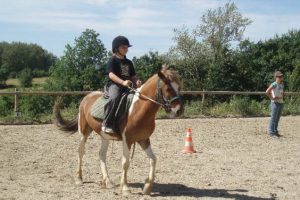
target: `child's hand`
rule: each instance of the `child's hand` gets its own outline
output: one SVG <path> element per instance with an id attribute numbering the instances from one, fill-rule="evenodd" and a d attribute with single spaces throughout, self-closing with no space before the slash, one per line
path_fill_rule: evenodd
<path id="1" fill-rule="evenodd" d="M 142 81 L 138 79 L 136 82 L 136 86 L 139 87 L 142 85 Z"/>
<path id="2" fill-rule="evenodd" d="M 273 97 L 272 100 L 278 100 L 282 98 L 283 97 Z"/>
<path id="3" fill-rule="evenodd" d="M 126 81 L 123 81 L 122 85 L 125 87 L 132 87 L 133 83 L 129 80 L 124 80 Z"/>

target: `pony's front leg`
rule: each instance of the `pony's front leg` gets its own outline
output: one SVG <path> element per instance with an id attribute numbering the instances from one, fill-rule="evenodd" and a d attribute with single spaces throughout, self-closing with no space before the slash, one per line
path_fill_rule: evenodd
<path id="1" fill-rule="evenodd" d="M 143 190 L 143 194 L 148 195 L 150 195 L 151 191 L 152 191 L 155 178 L 155 169 L 157 160 L 156 157 L 153 152 L 151 147 L 150 140 L 151 139 L 146 139 L 148 140 L 140 141 L 139 143 L 142 148 L 146 153 L 148 157 L 150 160 L 150 168 L 149 175 L 145 182 L 145 184 Z"/>
<path id="2" fill-rule="evenodd" d="M 126 138 L 124 137 L 123 137 L 123 148 L 122 165 L 122 173 L 120 186 L 123 194 L 124 195 L 130 194 L 130 191 L 128 185 L 127 178 L 127 174 L 129 166 L 130 147 L 130 145 L 126 142 Z"/>
<path id="3" fill-rule="evenodd" d="M 101 145 L 99 153 L 100 163 L 102 174 L 104 187 L 107 188 L 112 188 L 114 186 L 109 177 L 108 174 L 106 163 L 106 160 L 107 152 L 109 144 L 109 140 L 106 140 L 102 139 L 101 141 Z"/>

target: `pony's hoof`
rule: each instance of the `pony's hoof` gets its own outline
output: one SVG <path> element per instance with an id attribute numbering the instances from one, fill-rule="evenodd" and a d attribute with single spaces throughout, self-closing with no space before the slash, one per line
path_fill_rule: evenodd
<path id="1" fill-rule="evenodd" d="M 79 186 L 83 185 L 83 180 L 79 178 L 75 181 L 75 184 Z"/>
<path id="2" fill-rule="evenodd" d="M 106 189 L 110 189 L 115 187 L 115 185 L 109 180 L 111 179 L 106 179 L 105 181 L 105 179 L 101 181 L 100 184 L 101 188 Z"/>
<path id="3" fill-rule="evenodd" d="M 151 182 L 148 180 L 146 180 L 143 190 L 142 194 L 143 193 L 145 195 L 150 195 L 153 189 L 153 182 Z"/>
<path id="4" fill-rule="evenodd" d="M 107 189 L 110 189 L 115 187 L 115 186 L 111 181 L 107 181 L 105 185 Z"/>
<path id="5" fill-rule="evenodd" d="M 123 196 L 127 196 L 131 194 L 131 191 L 129 190 L 122 190 L 122 194 Z"/>
<path id="6" fill-rule="evenodd" d="M 127 196 L 127 195 L 131 194 L 131 192 L 127 185 L 122 185 L 121 183 L 121 188 L 120 186 L 122 193 L 123 196 Z"/>

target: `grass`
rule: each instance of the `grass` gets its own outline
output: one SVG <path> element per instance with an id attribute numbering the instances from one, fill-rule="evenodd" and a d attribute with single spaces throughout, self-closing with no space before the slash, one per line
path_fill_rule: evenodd
<path id="1" fill-rule="evenodd" d="M 0 91 L 12 91 L 12 89 L 17 88 L 20 86 L 19 80 L 15 78 L 11 78 L 11 79 L 6 80 L 5 85 L 1 85 L 0 83 Z M 32 87 L 34 87 L 34 89 L 38 89 L 41 88 L 42 90 L 42 85 L 45 83 L 48 78 L 49 77 L 39 77 L 37 78 L 33 78 L 32 83 Z"/>
<path id="2" fill-rule="evenodd" d="M 16 79 L 10 78 L 12 79 L 8 79 L 6 82 L 6 85 L 11 86 L 19 86 L 20 85 L 18 79 Z"/>
<path id="3" fill-rule="evenodd" d="M 6 82 L 6 86 L 7 85 L 11 87 L 21 86 L 20 85 L 19 80 L 14 78 L 10 78 L 12 79 L 8 79 Z M 49 78 L 47 77 L 39 77 L 37 78 L 33 78 L 32 83 L 34 85 L 39 85 L 45 83 L 45 81 Z"/>

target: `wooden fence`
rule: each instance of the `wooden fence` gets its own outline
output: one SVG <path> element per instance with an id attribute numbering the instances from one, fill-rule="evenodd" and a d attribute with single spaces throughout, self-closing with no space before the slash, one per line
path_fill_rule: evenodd
<path id="1" fill-rule="evenodd" d="M 19 111 L 19 97 L 25 95 L 42 95 L 55 96 L 76 95 L 86 95 L 93 91 L 17 91 L 17 89 L 14 90 L 16 91 L 10 92 L 0 92 L 0 96 L 3 95 L 14 95 L 15 97 L 14 110 L 17 116 L 20 114 Z M 245 96 L 252 95 L 266 95 L 266 93 L 265 92 L 261 92 L 253 91 L 255 92 L 247 91 L 206 91 L 202 90 L 204 91 L 181 91 L 180 94 L 183 95 L 201 95 L 202 97 L 202 102 L 204 102 L 206 96 L 209 95 L 247 95 Z M 300 92 L 285 92 L 286 95 L 295 96 L 300 96 Z"/>

